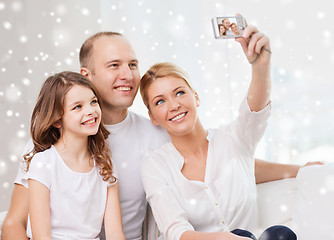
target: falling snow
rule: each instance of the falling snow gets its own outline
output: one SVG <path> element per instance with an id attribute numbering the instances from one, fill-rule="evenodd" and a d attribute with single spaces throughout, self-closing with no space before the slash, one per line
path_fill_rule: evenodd
<path id="1" fill-rule="evenodd" d="M 164 61 L 175 62 L 187 70 L 201 99 L 199 113 L 203 124 L 209 128 L 228 123 L 238 114 L 238 107 L 247 90 L 251 78 L 249 66 L 238 43 L 232 40 L 214 40 L 210 18 L 238 12 L 243 13 L 249 23 L 258 25 L 259 29 L 270 37 L 272 53 L 272 115 L 267 132 L 259 147 L 259 156 L 268 160 L 290 163 L 302 164 L 308 161 L 321 160 L 334 161 L 334 100 L 333 96 L 334 84 L 332 71 L 334 64 L 333 26 L 334 18 L 332 12 L 334 5 L 331 0 L 320 4 L 310 1 L 303 2 L 302 12 L 298 1 L 288 0 L 269 1 L 257 0 L 245 1 L 243 7 L 231 0 L 223 1 L 206 1 L 204 6 L 199 0 L 191 1 L 134 1 L 124 0 L 106 1 L 63 1 L 47 2 L 40 0 L 27 4 L 24 0 L 8 1 L 0 1 L 0 33 L 1 37 L 0 56 L 0 112 L 2 120 L 1 139 L 2 150 L 0 157 L 0 212 L 8 209 L 13 184 L 22 150 L 29 137 L 29 120 L 40 86 L 48 75 L 65 70 L 79 71 L 78 54 L 81 45 L 87 37 L 101 30 L 121 32 L 128 38 L 136 51 L 142 73 L 155 62 Z M 322 196 L 334 195 L 334 177 L 330 175 L 316 193 Z M 146 116 L 146 110 L 139 97 L 135 102 L 132 110 Z M 277 208 L 285 214 L 291 210 L 288 205 L 282 204 Z M 192 199 L 189 204 L 196 205 L 196 201 Z M 122 163 L 122 168 L 128 167 L 127 163 Z M 192 11 L 184 11 L 190 6 Z"/>

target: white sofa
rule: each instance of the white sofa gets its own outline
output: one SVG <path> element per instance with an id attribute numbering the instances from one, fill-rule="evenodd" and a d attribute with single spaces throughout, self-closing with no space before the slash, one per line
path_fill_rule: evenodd
<path id="1" fill-rule="evenodd" d="M 299 172 L 296 178 L 280 180 L 258 185 L 259 225 L 260 229 L 264 229 L 270 226 L 279 224 L 288 226 L 296 232 L 299 240 L 334 240 L 334 163 L 318 166 L 311 166 L 302 168 Z"/>
<path id="2" fill-rule="evenodd" d="M 302 168 L 299 172 L 296 178 L 287 179 L 260 184 L 257 185 L 258 194 L 259 216 L 259 227 L 263 230 L 270 226 L 279 224 L 288 226 L 296 232 L 299 240 L 334 240 L 334 208 L 334 163 L 321 166 L 313 166 Z M 144 235 L 154 236 L 156 233 L 152 228 L 152 223 L 150 223 L 150 231 Z M 6 212 L 0 212 L 0 227 L 2 224 Z"/>

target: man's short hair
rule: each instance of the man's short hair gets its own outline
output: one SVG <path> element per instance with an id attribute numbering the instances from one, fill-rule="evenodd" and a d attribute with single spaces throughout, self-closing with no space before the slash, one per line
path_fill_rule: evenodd
<path id="1" fill-rule="evenodd" d="M 80 49 L 79 57 L 80 65 L 81 67 L 85 67 L 88 68 L 90 61 L 91 60 L 93 51 L 92 52 L 94 42 L 98 39 L 102 37 L 103 37 L 122 36 L 124 36 L 123 35 L 117 32 L 99 32 L 95 34 L 87 39 L 83 44 Z"/>

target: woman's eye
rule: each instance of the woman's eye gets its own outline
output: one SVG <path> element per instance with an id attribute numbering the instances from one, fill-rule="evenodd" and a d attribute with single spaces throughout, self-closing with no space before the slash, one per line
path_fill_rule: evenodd
<path id="1" fill-rule="evenodd" d="M 166 101 L 162 100 L 158 100 L 156 103 L 156 105 L 160 105 L 164 103 Z"/>
<path id="2" fill-rule="evenodd" d="M 99 100 L 95 99 L 93 100 L 92 100 L 91 104 L 97 104 L 99 102 L 97 101 Z"/>
<path id="3" fill-rule="evenodd" d="M 185 94 L 185 92 L 184 91 L 180 91 L 178 92 L 177 92 L 176 96 L 180 96 Z"/>

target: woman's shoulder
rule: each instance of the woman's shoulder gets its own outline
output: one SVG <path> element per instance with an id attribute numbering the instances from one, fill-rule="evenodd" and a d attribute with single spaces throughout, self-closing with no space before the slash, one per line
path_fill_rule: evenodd
<path id="1" fill-rule="evenodd" d="M 175 158 L 176 154 L 173 146 L 174 145 L 170 142 L 164 144 L 160 147 L 154 150 L 148 150 L 145 154 L 143 160 L 142 169 L 150 169 L 154 166 L 158 167 L 160 166 L 164 166 L 169 167 L 167 166 L 173 165 Z"/>

